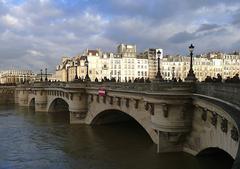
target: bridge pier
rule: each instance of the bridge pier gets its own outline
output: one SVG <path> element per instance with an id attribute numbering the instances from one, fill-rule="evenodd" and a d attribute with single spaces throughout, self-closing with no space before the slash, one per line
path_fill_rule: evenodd
<path id="1" fill-rule="evenodd" d="M 48 106 L 47 108 L 48 102 L 47 95 L 47 91 L 41 90 L 40 91 L 36 91 L 35 104 L 35 111 L 38 112 L 48 112 Z"/>
<path id="2" fill-rule="evenodd" d="M 15 97 L 19 100 L 16 102 L 20 105 L 18 106 L 22 106 L 27 107 L 28 105 L 28 91 L 24 89 L 22 90 L 18 90 L 17 92 L 18 94 L 17 95 L 19 96 Z"/>
<path id="3" fill-rule="evenodd" d="M 70 116 L 70 123 L 73 124 L 80 124 L 85 123 L 85 118 L 88 110 L 87 99 L 87 95 L 84 93 L 71 93 L 70 96 L 69 108 Z"/>
<path id="4" fill-rule="evenodd" d="M 157 131 L 158 135 L 157 150 L 158 153 L 167 152 L 175 152 L 182 151 L 183 149 L 183 145 L 185 137 L 191 130 L 192 120 L 192 114 L 193 108 L 191 105 L 191 100 L 187 99 L 181 99 L 181 101 L 175 101 L 175 103 L 171 101 L 166 101 L 161 103 L 155 104 L 155 111 L 152 115 L 151 117 L 152 125 L 155 131 Z"/>

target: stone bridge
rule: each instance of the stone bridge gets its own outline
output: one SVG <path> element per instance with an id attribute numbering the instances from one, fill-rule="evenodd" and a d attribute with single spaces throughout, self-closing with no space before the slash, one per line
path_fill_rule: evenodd
<path id="1" fill-rule="evenodd" d="M 162 152 L 183 151 L 195 155 L 208 149 L 215 148 L 223 150 L 231 156 L 235 160 L 233 168 L 240 168 L 240 162 L 239 136 L 240 122 L 240 99 L 238 95 L 240 92 L 239 84 L 223 84 L 191 83 L 96 83 L 70 83 L 35 83 L 31 85 L 18 85 L 15 92 L 15 102 L 21 106 L 34 106 L 36 112 L 51 112 L 70 111 L 70 123 L 100 124 L 111 123 L 129 120 L 135 120 L 146 130 L 153 142 L 157 144 L 157 151 Z M 99 94 L 99 89 L 106 92 L 102 95 Z"/>

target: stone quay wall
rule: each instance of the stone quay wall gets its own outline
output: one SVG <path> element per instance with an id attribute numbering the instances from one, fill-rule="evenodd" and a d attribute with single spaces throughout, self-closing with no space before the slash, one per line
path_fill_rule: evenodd
<path id="1" fill-rule="evenodd" d="M 2 105 L 15 104 L 15 86 L 0 86 L 0 105 Z"/>

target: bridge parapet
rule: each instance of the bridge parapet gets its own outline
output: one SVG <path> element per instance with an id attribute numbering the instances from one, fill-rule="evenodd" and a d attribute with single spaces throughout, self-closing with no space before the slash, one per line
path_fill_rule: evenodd
<path id="1" fill-rule="evenodd" d="M 88 89 L 98 89 L 102 87 L 109 90 L 133 91 L 141 92 L 145 91 L 147 92 L 168 91 L 187 91 L 192 92 L 196 89 L 194 89 L 194 85 L 191 83 L 175 83 L 169 82 L 141 83 L 126 83 L 106 82 L 86 82 L 88 83 L 80 82 L 81 83 L 71 82 L 68 83 L 64 82 L 36 82 L 32 84 L 23 84 L 16 86 L 19 88 L 58 88 L 75 89 L 79 88 Z"/>
<path id="2" fill-rule="evenodd" d="M 240 107 L 240 96 L 239 98 L 240 90 L 240 84 L 221 83 L 197 83 L 196 86 L 196 93 L 199 94 L 208 96 L 220 99 L 225 101 L 236 105 Z"/>
<path id="3" fill-rule="evenodd" d="M 110 82 L 96 83 L 92 82 L 90 83 L 70 83 L 66 84 L 66 88 L 79 88 L 94 89 L 105 88 L 106 90 L 117 91 L 123 91 L 140 92 L 149 92 L 151 93 L 156 92 L 173 91 L 177 91 L 192 92 L 196 89 L 194 89 L 194 85 L 190 83 L 169 83 L 165 82 L 161 83 L 120 83 Z"/>
<path id="4" fill-rule="evenodd" d="M 64 82 L 36 82 L 32 84 L 32 87 L 42 87 L 46 88 L 50 87 L 55 88 L 62 88 L 66 87 L 66 84 L 68 83 Z"/>

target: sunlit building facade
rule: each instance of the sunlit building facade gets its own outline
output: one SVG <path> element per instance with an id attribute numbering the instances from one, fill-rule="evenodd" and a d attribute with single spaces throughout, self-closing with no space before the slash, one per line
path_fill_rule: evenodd
<path id="1" fill-rule="evenodd" d="M 210 53 L 198 56 L 193 59 L 193 69 L 198 81 L 204 81 L 207 76 L 213 77 L 217 77 L 217 73 L 221 75 L 224 80 L 228 77 L 233 77 L 235 74 L 240 73 L 240 57 L 239 53 L 236 52 L 232 54 L 228 54 L 217 52 L 212 52 L 214 53 Z M 163 77 L 167 80 L 171 80 L 175 77 L 176 79 L 180 78 L 183 80 L 185 79 L 188 73 L 190 66 L 190 57 L 184 56 L 165 56 L 161 61 L 161 68 Z"/>
<path id="2" fill-rule="evenodd" d="M 0 83 L 3 84 L 8 84 L 12 83 L 13 84 L 17 84 L 25 82 L 30 82 L 35 81 L 35 79 L 36 75 L 30 70 L 21 70 L 14 69 L 10 70 L 5 70 L 0 72 Z"/>
<path id="3" fill-rule="evenodd" d="M 116 81 L 120 81 L 122 82 L 131 80 L 132 82 L 136 78 L 142 78 L 146 79 L 149 75 L 149 61 L 147 56 L 141 55 L 137 55 L 136 45 L 131 45 L 121 44 L 117 46 L 116 53 L 107 52 L 103 52 L 99 49 L 93 50 L 88 49 L 78 56 L 74 57 L 63 57 L 60 64 L 56 68 L 56 79 L 60 81 L 73 81 L 76 77 L 84 79 L 87 73 L 86 58 L 88 61 L 88 73 L 91 81 L 95 81 L 97 78 L 99 82 L 100 81 L 105 78 L 110 79 L 114 78 Z"/>

